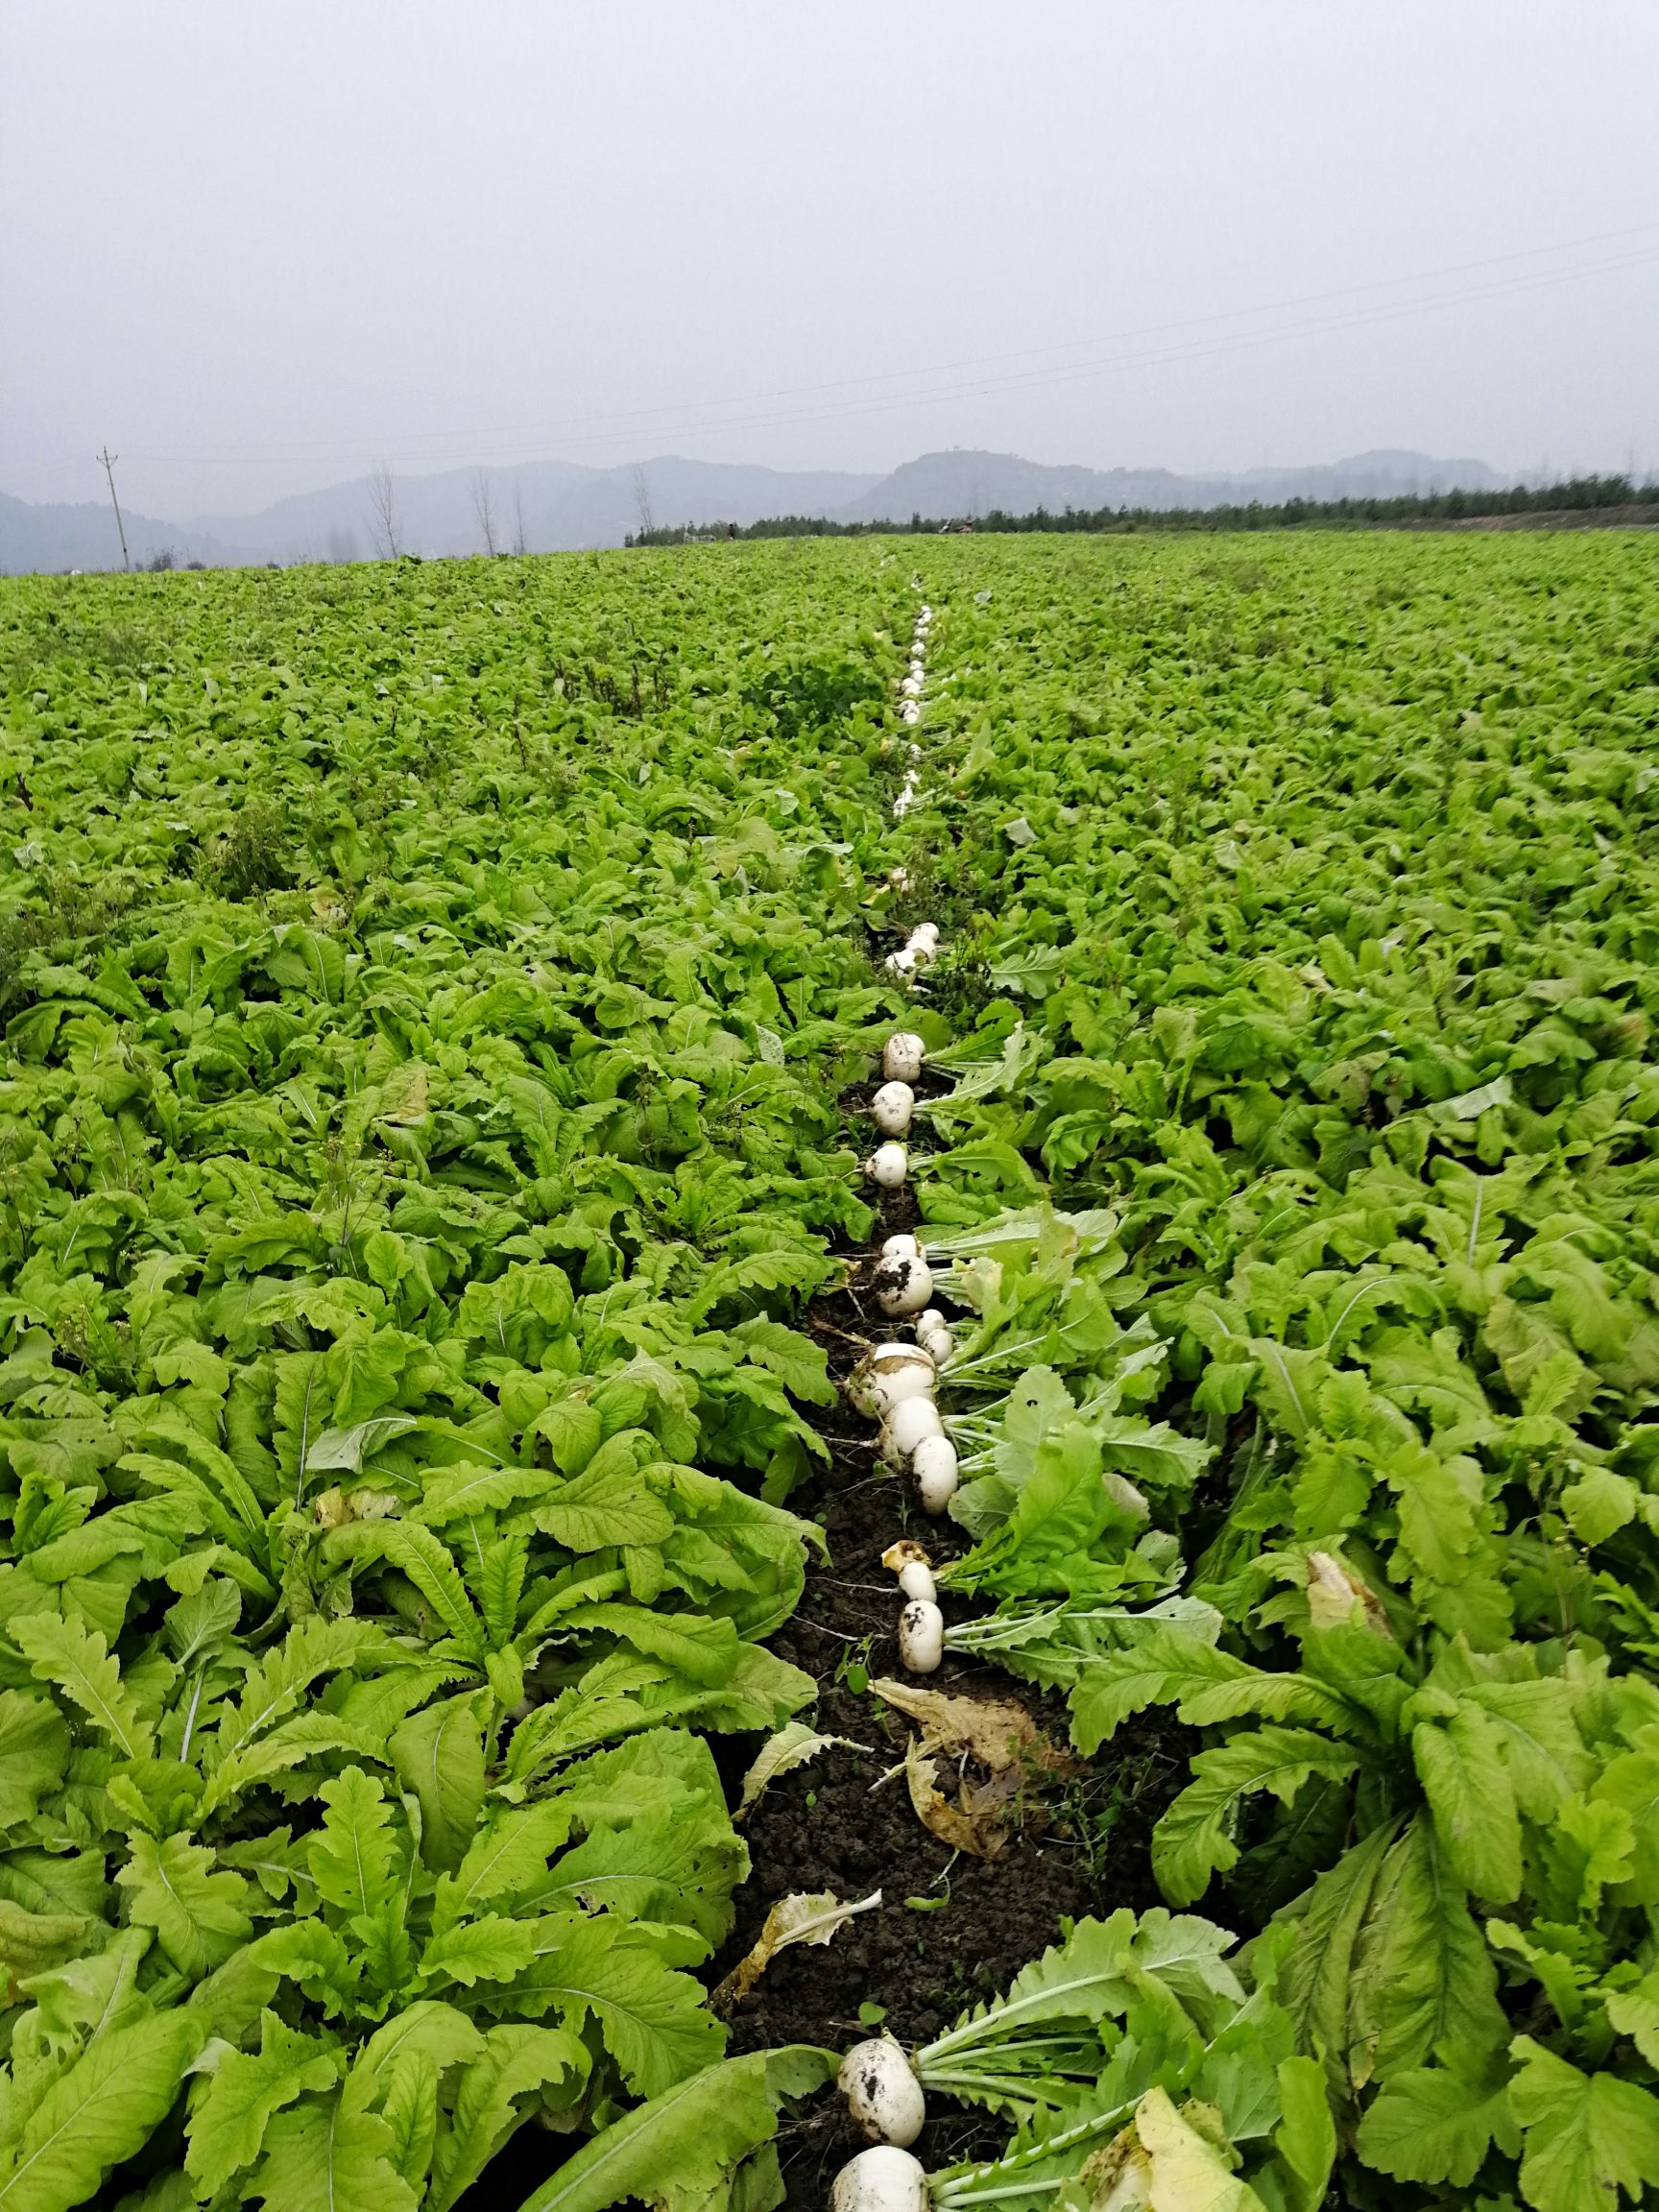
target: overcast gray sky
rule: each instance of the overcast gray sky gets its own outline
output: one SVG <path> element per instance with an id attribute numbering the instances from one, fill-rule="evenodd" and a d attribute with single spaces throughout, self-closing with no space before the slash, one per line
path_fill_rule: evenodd
<path id="1" fill-rule="evenodd" d="M 875 470 L 950 443 L 1013 450 L 1040 460 L 1200 469 L 1320 461 L 1377 445 L 1482 457 L 1501 467 L 1659 465 L 1659 0 L 0 0 L 0 489 L 33 499 L 100 496 L 92 452 L 108 440 L 130 504 L 159 514 L 244 510 L 389 459 L 401 470 L 552 456 L 609 464 L 657 452 Z"/>

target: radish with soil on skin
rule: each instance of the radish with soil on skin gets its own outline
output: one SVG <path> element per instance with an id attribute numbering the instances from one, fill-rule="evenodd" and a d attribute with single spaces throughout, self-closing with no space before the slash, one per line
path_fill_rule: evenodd
<path id="1" fill-rule="evenodd" d="M 914 973 L 917 963 L 917 955 L 908 947 L 895 951 L 886 956 L 884 966 L 889 973 L 901 976 L 906 976 Z"/>
<path id="2" fill-rule="evenodd" d="M 868 1354 L 849 1380 L 849 1395 L 854 1407 L 869 1417 L 880 1421 L 886 1419 L 899 1405 L 913 1397 L 931 1398 L 935 1378 L 930 1359 L 913 1346 L 879 1346 L 876 1353 L 894 1355 L 885 1358 Z"/>
<path id="3" fill-rule="evenodd" d="M 874 1286 L 878 1301 L 883 1312 L 893 1318 L 902 1318 L 917 1312 L 927 1305 L 933 1290 L 933 1278 L 926 1261 L 919 1257 L 898 1256 L 891 1260 L 883 1260 L 875 1277 Z"/>
<path id="4" fill-rule="evenodd" d="M 924 1510 L 935 1516 L 945 1512 L 959 1485 L 958 1459 L 954 1445 L 943 1432 L 923 1437 L 911 1455 L 911 1469 Z"/>
<path id="5" fill-rule="evenodd" d="M 902 1663 L 910 1672 L 930 1673 L 937 1671 L 942 1662 L 944 1647 L 944 1617 L 936 1604 L 926 1599 L 910 1599 L 901 1614 L 898 1630 L 898 1644 Z"/>
<path id="6" fill-rule="evenodd" d="M 894 1081 L 881 1085 L 871 1098 L 870 1112 L 878 1127 L 886 1137 L 902 1137 L 907 1132 L 915 1101 L 915 1093 L 908 1083 Z"/>
<path id="7" fill-rule="evenodd" d="M 846 2098 L 851 2117 L 869 2142 L 907 2148 L 918 2136 L 926 2120 L 925 2097 L 901 2045 L 890 2034 L 862 2041 L 847 2051 L 837 2076 L 837 2084 Z"/>
<path id="8" fill-rule="evenodd" d="M 918 1259 L 923 1257 L 920 1241 L 911 1232 L 896 1233 L 884 1239 L 880 1255 L 883 1262 L 904 1259 Z"/>
<path id="9" fill-rule="evenodd" d="M 901 1030 L 893 1033 L 887 1040 L 883 1049 L 883 1071 L 886 1078 L 914 1084 L 920 1075 L 927 1051 L 921 1035 Z"/>
<path id="10" fill-rule="evenodd" d="M 830 2212 L 926 2212 L 928 2198 L 926 2171 L 906 2149 L 884 2144 L 858 2153 L 838 2172 L 830 2192 Z"/>
<path id="11" fill-rule="evenodd" d="M 907 1171 L 907 1154 L 903 1145 L 896 1142 L 888 1142 L 878 1147 L 865 1163 L 865 1171 L 871 1181 L 882 1189 L 895 1190 L 903 1185 Z"/>

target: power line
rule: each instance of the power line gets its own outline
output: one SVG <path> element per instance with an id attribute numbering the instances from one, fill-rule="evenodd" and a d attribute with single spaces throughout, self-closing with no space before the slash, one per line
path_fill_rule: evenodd
<path id="1" fill-rule="evenodd" d="M 942 398 L 987 396 L 1046 386 L 1136 366 L 1158 366 L 1327 330 L 1353 327 L 1646 265 L 1653 252 L 1516 276 L 1489 285 L 1281 325 L 1267 331 L 1222 332 L 1177 347 L 1046 370 L 1007 371 L 990 380 L 896 391 L 865 400 L 788 412 L 707 418 L 709 410 L 747 408 L 778 400 L 802 399 L 921 377 L 937 377 L 1104 345 L 1115 345 L 1346 300 L 1600 244 L 1646 236 L 1659 230 L 1658 221 L 1558 244 L 1528 248 L 1402 277 L 1376 280 L 1288 300 L 1131 328 L 1109 336 L 1054 342 L 1041 347 L 745 395 L 731 398 L 617 411 L 534 423 L 375 436 L 369 444 L 394 445 L 406 454 L 414 447 L 513 439 L 536 446 L 592 448 L 622 444 L 640 435 L 666 436 L 830 420 Z M 253 467 L 280 460 L 354 459 L 362 453 L 365 442 L 333 440 L 314 445 L 251 446 L 216 454 L 156 451 L 141 456 L 148 461 Z M 614 432 L 583 427 L 614 422 L 640 427 Z"/>

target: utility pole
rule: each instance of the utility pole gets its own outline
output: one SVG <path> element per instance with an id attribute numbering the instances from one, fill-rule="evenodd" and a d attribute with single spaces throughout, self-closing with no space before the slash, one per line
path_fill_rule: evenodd
<path id="1" fill-rule="evenodd" d="M 123 556 L 124 568 L 130 571 L 131 565 L 120 508 L 113 482 L 112 468 L 117 456 L 109 456 L 107 444 L 97 458 L 105 468 L 118 529 Z"/>

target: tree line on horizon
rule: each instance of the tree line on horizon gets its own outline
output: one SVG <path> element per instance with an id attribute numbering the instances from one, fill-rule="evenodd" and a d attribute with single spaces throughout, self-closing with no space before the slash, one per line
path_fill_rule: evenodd
<path id="1" fill-rule="evenodd" d="M 1159 509 L 1145 507 L 1037 509 L 1017 516 L 995 507 L 979 517 L 926 517 L 914 512 L 909 519 L 838 520 L 824 517 L 784 516 L 740 525 L 727 521 L 644 528 L 624 538 L 626 547 L 667 546 L 714 541 L 901 534 L 932 535 L 965 528 L 988 533 L 1077 532 L 1099 534 L 1241 532 L 1316 527 L 1399 527 L 1420 522 L 1474 520 L 1532 513 L 1583 513 L 1659 503 L 1659 480 L 1637 485 L 1627 474 L 1581 476 L 1539 486 L 1521 485 L 1490 491 L 1454 489 L 1443 493 L 1221 504 L 1214 507 Z"/>

